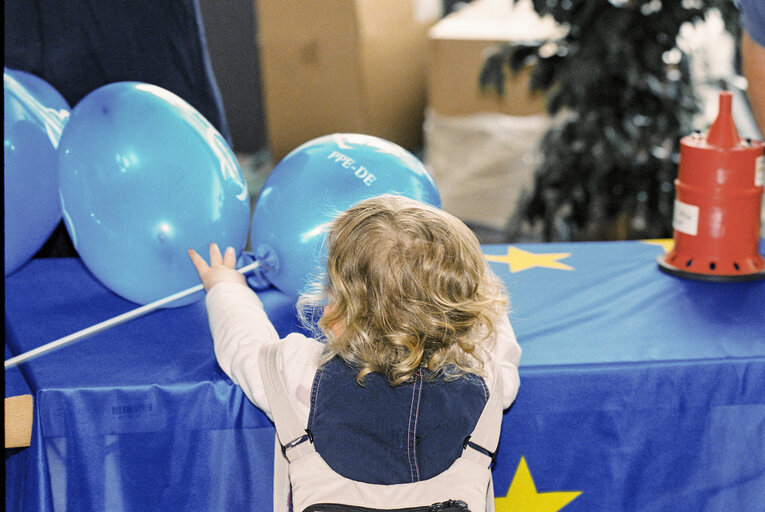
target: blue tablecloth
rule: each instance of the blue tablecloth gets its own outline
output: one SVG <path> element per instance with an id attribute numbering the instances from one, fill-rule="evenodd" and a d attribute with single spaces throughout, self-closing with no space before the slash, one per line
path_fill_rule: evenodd
<path id="1" fill-rule="evenodd" d="M 661 273 L 655 259 L 665 249 L 659 244 L 636 242 L 488 245 L 482 249 L 506 284 L 512 300 L 511 319 L 524 352 L 521 367 L 522 386 L 516 404 L 506 413 L 494 474 L 497 511 L 517 510 L 519 502 L 529 511 L 592 511 L 755 510 L 765 502 L 765 281 L 715 283 L 686 280 Z M 270 423 L 221 372 L 215 362 L 203 304 L 199 303 L 159 311 L 20 365 L 20 374 L 35 395 L 35 417 L 31 447 L 6 459 L 6 504 L 9 510 L 270 510 L 273 429 Z M 95 282 L 77 259 L 35 260 L 6 280 L 6 346 L 15 355 L 136 307 Z M 274 289 L 261 295 L 281 335 L 297 328 L 291 301 Z"/>

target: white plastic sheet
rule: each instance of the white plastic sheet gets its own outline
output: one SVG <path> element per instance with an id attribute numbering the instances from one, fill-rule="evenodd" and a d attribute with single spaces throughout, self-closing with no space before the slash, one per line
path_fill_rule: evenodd
<path id="1" fill-rule="evenodd" d="M 424 133 L 425 165 L 433 175 L 441 195 L 443 209 L 464 221 L 495 229 L 503 229 L 516 210 L 517 202 L 523 190 L 532 188 L 534 171 L 540 159 L 538 145 L 552 123 L 548 115 L 524 116 L 512 116 L 496 113 L 482 113 L 464 116 L 443 116 L 429 109 L 425 114 Z"/>

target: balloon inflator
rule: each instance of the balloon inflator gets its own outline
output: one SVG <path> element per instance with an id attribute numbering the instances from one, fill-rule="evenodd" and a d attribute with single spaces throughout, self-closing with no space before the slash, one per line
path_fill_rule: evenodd
<path id="1" fill-rule="evenodd" d="M 739 281 L 765 278 L 765 261 L 758 251 L 761 208 L 763 193 L 763 141 L 740 138 L 731 114 L 732 94 L 726 90 L 719 94 L 719 111 L 705 138 L 698 132 L 681 138 L 678 177 L 675 181 L 676 198 L 674 206 L 673 225 L 674 250 L 658 258 L 659 268 L 666 273 L 691 279 L 710 281 Z"/>

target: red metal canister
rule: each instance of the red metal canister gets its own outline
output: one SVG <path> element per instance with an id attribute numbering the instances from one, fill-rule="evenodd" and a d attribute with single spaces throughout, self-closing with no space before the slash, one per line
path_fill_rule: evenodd
<path id="1" fill-rule="evenodd" d="M 676 197 L 673 216 L 674 250 L 658 259 L 660 269 L 671 274 L 694 279 L 721 281 L 736 281 L 765 277 L 765 261 L 758 251 L 761 205 L 763 194 L 763 142 L 740 138 L 731 114 L 732 94 L 726 90 L 719 94 L 719 111 L 705 138 L 699 133 L 683 137 L 681 141 L 678 177 L 675 181 Z"/>

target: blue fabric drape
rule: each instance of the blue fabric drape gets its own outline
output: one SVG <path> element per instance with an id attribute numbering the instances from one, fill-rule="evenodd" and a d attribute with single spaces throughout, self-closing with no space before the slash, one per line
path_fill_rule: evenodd
<path id="1" fill-rule="evenodd" d="M 714 283 L 685 280 L 659 272 L 655 261 L 663 248 L 642 242 L 484 245 L 491 266 L 506 284 L 511 298 L 510 317 L 524 352 L 520 369 L 522 385 L 516 402 L 505 414 L 494 475 L 498 511 L 506 500 L 528 499 L 527 510 L 535 510 L 534 500 L 568 495 L 564 511 L 704 511 L 757 510 L 765 500 L 765 281 Z M 161 310 L 21 365 L 15 377 L 36 395 L 32 446 L 6 458 L 6 505 L 9 510 L 47 511 L 112 510 L 271 510 L 273 428 L 265 416 L 255 408 L 216 366 L 203 302 L 183 307 Z M 6 279 L 6 352 L 15 355 L 136 307 L 103 288 L 76 259 L 35 260 Z M 292 301 L 274 289 L 260 295 L 280 334 L 298 329 Z M 524 470 L 534 486 L 523 485 Z"/>

